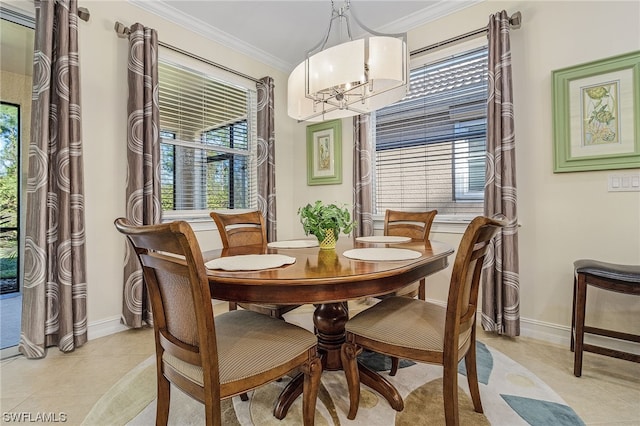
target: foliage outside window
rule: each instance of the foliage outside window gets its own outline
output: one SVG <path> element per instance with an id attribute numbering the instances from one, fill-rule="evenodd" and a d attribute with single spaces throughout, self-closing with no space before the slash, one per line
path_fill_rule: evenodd
<path id="1" fill-rule="evenodd" d="M 487 48 L 483 47 L 416 68 L 410 72 L 410 88 L 404 99 L 373 114 L 373 129 L 376 151 L 374 166 L 376 175 L 375 184 L 376 212 L 382 215 L 386 209 L 413 210 L 424 210 L 437 209 L 440 217 L 452 215 L 458 218 L 466 218 L 483 213 L 486 144 Z"/>
<path id="2" fill-rule="evenodd" d="M 4 285 L 4 279 L 13 279 L 17 278 L 19 207 L 18 202 L 19 186 L 18 188 L 19 164 L 18 148 L 20 141 L 20 105 L 2 102 L 0 106 L 0 278 L 2 282 L 2 292 L 18 290 L 16 284 Z"/>
<path id="3" fill-rule="evenodd" d="M 210 75 L 163 60 L 159 66 L 161 145 L 161 195 L 163 211 L 191 216 L 203 215 L 213 209 L 233 209 L 254 208 L 256 200 L 255 181 L 256 177 L 255 162 L 256 143 L 255 128 L 256 104 L 254 91 L 224 82 Z"/>

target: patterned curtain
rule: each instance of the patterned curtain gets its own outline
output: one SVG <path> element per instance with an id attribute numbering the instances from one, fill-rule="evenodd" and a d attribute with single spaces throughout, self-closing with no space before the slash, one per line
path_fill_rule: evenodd
<path id="1" fill-rule="evenodd" d="M 518 240 L 514 120 L 511 63 L 509 35 L 510 26 L 508 13 L 503 11 L 490 17 L 488 37 L 489 41 L 489 76 L 487 128 L 487 165 L 485 193 L 485 215 L 490 216 L 497 215 L 509 223 L 495 239 L 491 257 L 487 255 L 483 275 L 483 307 L 482 324 L 484 329 L 511 336 L 520 335 L 519 292 Z"/>
<path id="2" fill-rule="evenodd" d="M 354 232 L 354 237 L 367 236 L 372 236 L 374 231 L 373 227 L 372 176 L 371 170 L 373 149 L 370 138 L 370 114 L 354 116 L 353 121 L 354 132 L 353 137 L 354 144 L 353 159 L 353 169 L 354 219 L 357 223 L 357 227 Z"/>
<path id="3" fill-rule="evenodd" d="M 25 227 L 24 286 L 22 316 L 22 327 L 19 351 L 28 358 L 41 358 L 46 355 L 45 347 L 56 345 L 63 352 L 71 351 L 87 342 L 87 300 L 83 171 L 78 44 L 77 0 L 41 1 L 35 3 L 36 16 L 33 79 L 31 133 L 26 201 L 27 213 Z"/>
<path id="4" fill-rule="evenodd" d="M 257 123 L 258 151 L 257 172 L 258 194 L 258 208 L 265 217 L 265 222 L 268 242 L 277 241 L 276 232 L 277 228 L 276 213 L 275 159 L 275 138 L 274 115 L 274 83 L 272 77 L 264 77 L 257 84 Z"/>
<path id="5" fill-rule="evenodd" d="M 137 23 L 131 26 L 129 36 L 128 82 L 129 87 L 127 145 L 128 169 L 126 192 L 126 216 L 134 225 L 146 225 L 159 223 L 161 219 L 160 174 L 159 108 L 158 99 L 158 40 L 156 31 Z M 124 287 L 122 320 L 125 325 L 136 328 L 152 324 L 152 319 L 147 292 L 143 282 L 142 272 L 135 254 L 131 250 L 130 245 L 126 243 L 126 253 L 124 271 Z"/>

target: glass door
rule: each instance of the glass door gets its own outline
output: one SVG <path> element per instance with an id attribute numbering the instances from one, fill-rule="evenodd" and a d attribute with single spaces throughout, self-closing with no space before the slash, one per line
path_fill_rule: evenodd
<path id="1" fill-rule="evenodd" d="M 22 253 L 24 253 L 24 240 L 21 225 L 25 207 L 19 202 L 23 197 L 22 172 L 28 168 L 27 150 L 29 141 L 29 129 L 30 125 L 34 34 L 34 23 L 32 17 L 10 10 L 3 4 L 0 8 L 0 97 L 0 359 L 18 354 L 17 347 L 20 338 L 22 298 Z"/>

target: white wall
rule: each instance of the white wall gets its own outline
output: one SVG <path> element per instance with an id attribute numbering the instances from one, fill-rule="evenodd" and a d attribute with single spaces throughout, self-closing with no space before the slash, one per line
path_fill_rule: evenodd
<path id="1" fill-rule="evenodd" d="M 640 49 L 640 2 L 549 2 L 487 1 L 409 32 L 409 42 L 411 50 L 487 25 L 489 14 L 505 9 L 510 13 L 521 10 L 524 24 L 511 35 L 513 63 L 516 121 L 520 229 L 521 309 L 524 330 L 533 335 L 557 329 L 564 339 L 570 319 L 573 261 L 580 258 L 593 258 L 622 263 L 640 263 L 640 193 L 607 193 L 607 171 L 558 174 L 552 173 L 551 70 Z M 352 204 L 352 119 L 343 119 L 343 181 L 341 185 L 306 186 L 306 123 L 297 123 L 286 116 L 286 75 L 122 1 L 91 1 L 86 4 L 92 14 L 89 22 L 80 22 L 80 42 L 86 199 L 88 283 L 88 312 L 91 339 L 115 330 L 121 310 L 124 240 L 113 228 L 113 219 L 124 214 L 126 159 L 127 41 L 117 37 L 113 29 L 115 20 L 129 25 L 137 21 L 157 29 L 161 40 L 257 78 L 267 75 L 274 77 L 276 90 L 276 138 L 278 235 L 281 239 L 302 236 L 296 212 L 299 206 L 318 199 Z M 640 312 L 640 300 L 612 294 L 600 294 L 589 302 L 597 302 L 600 314 L 589 316 L 597 323 L 613 324 L 623 330 L 640 333 L 640 323 L 628 320 Z M 448 276 L 442 273 L 429 279 L 428 297 L 444 301 Z M 460 235 L 446 232 L 447 227 L 435 224 L 435 238 L 457 245 Z M 216 238 L 208 234 L 200 236 L 205 250 L 217 244 Z"/>
<path id="2" fill-rule="evenodd" d="M 410 31 L 408 35 L 409 49 L 413 50 L 487 25 L 489 14 L 505 10 L 510 14 L 520 10 L 523 16 L 522 29 L 511 31 L 516 127 L 518 197 L 520 228 L 520 263 L 521 309 L 523 333 L 552 340 L 566 341 L 570 319 L 574 261 L 581 258 L 591 258 L 618 263 L 640 264 L 640 192 L 607 193 L 607 171 L 553 174 L 553 160 L 551 74 L 553 70 L 633 51 L 640 50 L 640 2 L 586 1 L 509 1 L 505 2 L 487 1 Z M 631 320 L 640 314 L 640 298 L 589 290 L 588 320 L 596 324 L 612 326 L 624 331 L 640 333 L 640 322 Z M 351 203 L 351 168 L 346 160 L 344 172 L 346 178 L 341 186 L 307 187 L 304 180 L 305 169 L 301 159 L 296 168 L 295 200 L 335 199 Z M 441 273 L 428 280 L 428 297 L 446 301 L 447 274 Z M 352 155 L 351 119 L 344 119 L 343 156 Z M 436 224 L 433 229 L 435 238 L 457 245 L 460 236 L 437 231 L 447 228 Z M 304 157 L 304 145 L 295 145 L 297 159 Z M 304 137 L 304 125 L 299 125 L 298 138 L 302 141 Z"/>
<path id="3" fill-rule="evenodd" d="M 89 22 L 79 22 L 82 94 L 86 205 L 87 262 L 88 266 L 88 310 L 91 339 L 112 332 L 118 327 L 122 301 L 122 271 L 125 241 L 113 226 L 114 219 L 125 214 L 127 95 L 127 57 L 128 41 L 117 37 L 113 27 L 117 20 L 128 26 L 138 21 L 157 30 L 161 41 L 237 70 L 256 78 L 271 75 L 275 81 L 276 116 L 275 121 L 278 143 L 276 155 L 278 162 L 293 164 L 291 131 L 295 123 L 286 116 L 286 89 L 287 75 L 184 29 L 123 1 L 92 1 L 85 5 L 90 9 L 91 17 Z M 290 168 L 282 167 L 277 171 L 278 210 L 285 212 L 292 203 L 291 172 Z M 213 232 L 203 232 L 200 238 L 203 250 L 210 249 L 220 242 Z"/>

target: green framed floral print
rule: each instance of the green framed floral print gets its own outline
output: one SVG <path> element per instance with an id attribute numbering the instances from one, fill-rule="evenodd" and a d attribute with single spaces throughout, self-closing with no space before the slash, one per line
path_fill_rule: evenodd
<path id="1" fill-rule="evenodd" d="M 557 70 L 552 72 L 553 96 L 554 166 L 554 172 L 564 172 L 640 168 L 640 51 L 630 53 Z"/>
<path id="2" fill-rule="evenodd" d="M 340 119 L 329 121 L 307 126 L 307 185 L 340 184 L 342 181 L 342 152 L 341 141 L 342 131 Z"/>

